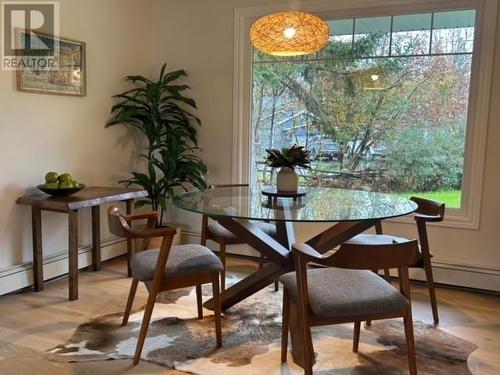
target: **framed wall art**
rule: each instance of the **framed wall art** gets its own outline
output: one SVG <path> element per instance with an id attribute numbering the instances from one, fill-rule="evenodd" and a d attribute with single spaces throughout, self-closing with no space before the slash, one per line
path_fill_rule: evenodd
<path id="1" fill-rule="evenodd" d="M 34 46 L 32 50 L 23 46 L 22 50 L 24 55 L 19 58 L 26 61 L 17 71 L 17 90 L 22 91 L 36 93 L 77 96 L 86 96 L 85 43 L 73 40 L 22 30 L 18 30 L 18 34 L 17 38 L 18 43 L 24 43 L 27 39 L 31 38 L 30 46 Z M 35 45 L 33 38 L 39 46 L 40 44 L 57 51 L 53 58 L 56 67 L 48 67 L 41 64 L 33 64 L 34 61 L 45 61 L 38 57 L 40 48 Z"/>

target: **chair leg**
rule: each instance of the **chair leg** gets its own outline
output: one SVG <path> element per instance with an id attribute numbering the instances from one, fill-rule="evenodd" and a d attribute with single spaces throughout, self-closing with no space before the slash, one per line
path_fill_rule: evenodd
<path id="1" fill-rule="evenodd" d="M 136 347 L 133 363 L 135 365 L 137 365 L 140 359 L 141 354 L 148 329 L 154 305 L 156 301 L 157 293 L 157 289 L 153 286 L 149 292 L 147 303 L 145 309 L 142 323 L 141 328 Z"/>
<path id="2" fill-rule="evenodd" d="M 301 320 L 299 324 L 302 331 L 302 337 L 303 343 L 302 341 L 304 360 L 304 375 L 313 375 L 314 354 L 314 350 L 312 340 L 310 327 L 304 318 L 303 312 L 298 312 Z M 299 306 L 299 311 L 303 308 Z"/>
<path id="3" fill-rule="evenodd" d="M 311 335 L 310 331 L 310 327 L 307 327 L 304 337 L 304 349 L 305 353 L 310 353 L 310 352 L 314 353 L 314 349 L 311 347 L 312 343 Z M 304 375 L 313 375 L 313 359 L 310 354 L 305 354 L 304 361 Z"/>
<path id="4" fill-rule="evenodd" d="M 197 284 L 199 285 L 196 285 L 196 293 L 197 305 L 198 319 L 203 319 L 203 315 L 202 296 L 202 288 L 201 284 Z"/>
<path id="5" fill-rule="evenodd" d="M 220 279 L 221 288 L 220 288 L 223 293 L 225 291 L 225 287 L 226 267 L 226 249 L 225 244 L 220 244 L 220 248 L 219 257 L 223 265 L 223 269 L 221 273 L 221 281 Z"/>
<path id="6" fill-rule="evenodd" d="M 217 347 L 222 347 L 222 339 L 221 316 L 221 303 L 220 299 L 219 280 L 219 272 L 214 272 L 212 278 L 212 287 L 214 306 L 214 316 L 216 332 L 216 337 Z"/>
<path id="7" fill-rule="evenodd" d="M 415 346 L 412 320 L 411 311 L 409 310 L 406 314 L 404 318 L 404 323 L 407 351 L 410 375 L 417 375 L 416 361 Z"/>
<path id="8" fill-rule="evenodd" d="M 289 311 L 290 309 L 288 292 L 287 292 L 286 288 L 283 288 L 283 302 L 282 325 L 281 349 L 281 362 L 287 362 L 288 343 L 289 321 Z"/>
<path id="9" fill-rule="evenodd" d="M 435 324 L 438 324 L 439 322 L 438 310 L 436 297 L 434 283 L 432 270 L 432 266 L 430 260 L 431 259 L 425 259 L 424 257 L 424 267 L 426 275 L 426 280 L 429 292 L 429 295 L 431 303 L 433 318 Z"/>
<path id="10" fill-rule="evenodd" d="M 359 345 L 360 331 L 361 322 L 358 321 L 354 323 L 353 342 L 353 352 L 356 353 L 358 352 Z"/>
<path id="11" fill-rule="evenodd" d="M 127 325 L 129 317 L 133 304 L 138 284 L 138 280 L 134 278 L 133 278 L 130 289 L 128 297 L 124 314 L 122 322 L 122 326 L 123 326 Z"/>

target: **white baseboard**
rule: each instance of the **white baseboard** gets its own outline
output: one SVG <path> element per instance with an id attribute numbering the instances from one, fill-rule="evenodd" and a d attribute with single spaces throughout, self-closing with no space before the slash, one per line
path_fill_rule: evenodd
<path id="1" fill-rule="evenodd" d="M 435 282 L 442 284 L 500 292 L 500 270 L 461 264 L 453 264 L 449 262 L 433 261 L 433 271 Z M 33 285 L 33 275 L 32 262 L 0 269 L 0 296 Z M 68 261 L 67 252 L 62 252 L 43 258 L 44 281 L 64 275 L 68 272 Z M 101 256 L 102 262 L 127 253 L 125 240 L 110 240 L 102 243 Z M 78 268 L 84 268 L 92 265 L 92 257 L 91 246 L 79 249 Z M 258 256 L 257 252 L 247 245 L 236 245 L 228 247 L 227 252 L 239 255 Z M 182 243 L 200 243 L 200 233 L 189 231 L 182 231 Z M 411 277 L 416 280 L 425 280 L 425 276 L 422 270 L 412 270 Z M 209 241 L 208 246 L 218 251 L 215 245 Z"/>
<path id="2" fill-rule="evenodd" d="M 0 296 L 33 285 L 33 267 L 31 262 L 13 266 L 0 270 Z M 68 257 L 67 250 L 44 258 L 43 263 L 44 280 L 48 280 L 68 273 Z M 126 240 L 117 239 L 103 242 L 101 249 L 101 260 L 104 261 L 127 253 Z M 91 247 L 84 247 L 79 249 L 79 253 L 78 262 L 79 268 L 84 268 L 92 265 L 92 254 Z"/>
<path id="3" fill-rule="evenodd" d="M 500 270 L 463 264 L 457 264 L 450 261 L 436 261 L 433 261 L 433 271 L 434 281 L 440 284 L 479 289 L 500 293 Z M 257 252 L 247 245 L 232 245 L 226 249 L 226 252 L 241 255 L 258 256 Z M 192 231 L 183 231 L 182 236 L 183 242 L 188 243 L 200 243 L 200 233 Z M 425 277 L 424 271 L 419 269 L 412 269 L 410 275 L 412 279 L 424 281 Z M 210 241 L 207 245 L 215 250 L 219 250 L 216 245 Z M 391 270 L 391 273 L 396 270 Z"/>
<path id="4" fill-rule="evenodd" d="M 468 265 L 460 265 L 447 262 L 433 261 L 433 274 L 435 282 L 441 284 L 464 287 L 492 291 L 500 294 L 500 270 Z M 410 278 L 417 280 L 425 281 L 425 274 L 423 269 L 414 269 L 410 271 Z"/>

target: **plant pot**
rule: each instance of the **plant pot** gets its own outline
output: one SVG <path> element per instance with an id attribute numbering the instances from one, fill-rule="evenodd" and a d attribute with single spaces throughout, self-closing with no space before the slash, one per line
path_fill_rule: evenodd
<path id="1" fill-rule="evenodd" d="M 176 228 L 176 234 L 175 234 L 172 242 L 172 246 L 180 245 L 181 243 L 181 226 L 178 224 L 172 223 L 167 224 L 167 226 L 170 226 Z M 163 238 L 161 237 L 154 237 L 156 238 L 151 238 L 149 244 L 148 248 L 151 249 L 156 249 L 161 247 L 161 245 Z M 134 242 L 134 249 L 141 249 L 143 239 L 136 239 Z"/>
<path id="2" fill-rule="evenodd" d="M 277 175 L 277 190 L 285 192 L 294 192 L 298 191 L 299 182 L 299 178 L 294 169 L 286 167 L 282 167 Z"/>

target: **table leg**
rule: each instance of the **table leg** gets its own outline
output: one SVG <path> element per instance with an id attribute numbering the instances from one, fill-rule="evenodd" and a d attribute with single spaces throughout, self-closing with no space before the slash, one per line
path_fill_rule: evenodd
<path id="1" fill-rule="evenodd" d="M 93 271 L 99 271 L 101 266 L 101 245 L 100 222 L 100 206 L 92 206 L 91 210 L 92 216 L 92 249 Z"/>
<path id="2" fill-rule="evenodd" d="M 130 266 L 130 260 L 132 253 L 132 239 L 128 237 L 127 242 L 127 277 L 131 277 L 132 275 L 131 269 Z M 131 214 L 132 208 L 132 200 L 126 200 L 126 213 L 127 215 Z"/>
<path id="3" fill-rule="evenodd" d="M 285 273 L 292 271 L 293 268 L 291 264 L 288 266 L 283 266 L 272 263 L 269 263 L 259 270 L 223 291 L 221 295 L 221 306 L 222 310 L 226 310 L 241 301 L 252 295 L 276 281 L 279 277 Z M 203 306 L 208 309 L 213 310 L 214 308 L 213 299 L 210 299 L 205 302 Z"/>
<path id="4" fill-rule="evenodd" d="M 74 300 L 78 299 L 78 210 L 70 210 L 68 213 L 68 218 L 69 254 L 69 300 Z"/>
<path id="5" fill-rule="evenodd" d="M 222 309 L 225 310 L 255 293 L 277 280 L 281 275 L 294 269 L 290 251 L 294 238 L 293 223 L 282 221 L 277 222 L 278 241 L 264 233 L 251 221 L 226 217 L 221 217 L 216 220 L 224 227 L 265 256 L 271 263 L 265 267 L 226 289 L 221 296 Z M 373 221 L 340 222 L 306 242 L 312 246 L 317 246 L 318 251 L 324 252 L 362 232 L 373 225 Z M 213 300 L 209 299 L 204 305 L 207 309 L 213 309 Z M 284 212 L 284 220 L 290 220 L 288 213 Z"/>
<path id="6" fill-rule="evenodd" d="M 287 221 L 277 221 L 275 224 L 277 232 L 277 239 L 283 246 L 291 251 L 291 247 L 295 241 L 295 235 L 294 231 L 293 222 Z M 274 291 L 277 292 L 279 291 L 279 282 L 275 280 L 274 285 Z"/>
<path id="7" fill-rule="evenodd" d="M 33 267 L 34 287 L 36 292 L 40 291 L 44 289 L 43 268 L 42 236 L 41 209 L 36 207 L 32 207 L 32 226 L 33 248 Z"/>
<path id="8" fill-rule="evenodd" d="M 286 248 L 290 250 L 291 250 L 291 247 L 295 241 L 295 235 L 294 231 L 293 224 L 292 222 L 278 221 L 276 224 L 277 236 L 277 240 Z"/>
<path id="9" fill-rule="evenodd" d="M 291 256 L 289 249 L 262 231 L 252 221 L 222 217 L 217 219 L 220 224 L 250 245 L 270 260 L 270 263 L 254 273 L 225 290 L 221 295 L 221 302 L 223 311 L 227 309 L 276 281 L 283 274 L 293 270 L 293 266 Z M 287 236 L 288 230 L 293 231 L 293 226 L 288 227 L 284 226 L 280 234 Z M 204 306 L 209 309 L 213 309 L 213 300 L 211 299 L 205 302 Z M 283 243 L 288 243 L 288 238 L 282 238 Z"/>

